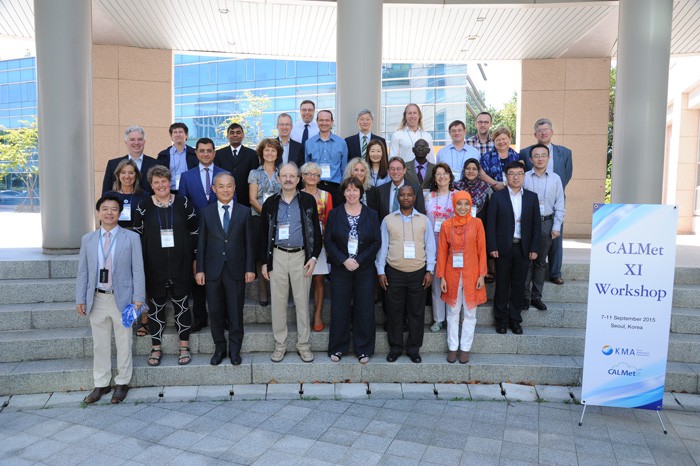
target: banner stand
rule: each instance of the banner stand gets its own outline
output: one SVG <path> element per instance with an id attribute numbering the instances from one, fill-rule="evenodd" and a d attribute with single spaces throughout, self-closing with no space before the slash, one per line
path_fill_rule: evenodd
<path id="1" fill-rule="evenodd" d="M 661 408 L 657 408 L 656 412 L 663 431 L 663 433 L 667 435 L 667 430 L 660 415 Z M 580 420 L 578 424 L 580 426 L 582 426 L 586 408 L 587 406 L 588 405 L 584 404 Z"/>

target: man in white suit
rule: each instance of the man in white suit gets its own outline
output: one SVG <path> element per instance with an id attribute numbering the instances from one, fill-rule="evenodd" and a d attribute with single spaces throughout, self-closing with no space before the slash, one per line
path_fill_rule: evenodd
<path id="1" fill-rule="evenodd" d="M 95 388 L 84 400 L 88 405 L 94 403 L 111 391 L 111 336 L 114 329 L 118 371 L 115 381 L 115 390 L 111 403 L 121 403 L 126 397 L 133 370 L 132 357 L 132 332 L 122 324 L 122 310 L 131 302 L 138 310 L 145 300 L 145 281 L 141 243 L 138 235 L 132 231 L 119 227 L 117 223 L 123 206 L 118 197 L 107 195 L 97 201 L 96 208 L 101 228 L 82 237 L 76 284 L 76 307 L 79 315 L 89 317 L 93 339 L 93 373 Z"/>

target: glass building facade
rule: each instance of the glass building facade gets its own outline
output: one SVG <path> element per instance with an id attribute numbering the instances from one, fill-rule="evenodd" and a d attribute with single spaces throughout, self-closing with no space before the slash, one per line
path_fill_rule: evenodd
<path id="1" fill-rule="evenodd" d="M 0 126 L 7 128 L 17 128 L 23 126 L 19 121 L 31 121 L 37 114 L 37 93 L 36 70 L 36 57 L 0 61 Z"/>
<path id="2" fill-rule="evenodd" d="M 336 71 L 335 62 L 325 62 L 238 58 L 227 56 L 176 54 L 175 59 L 174 82 L 175 120 L 185 122 L 190 129 L 190 142 L 202 137 L 211 137 L 217 145 L 227 144 L 222 131 L 222 124 L 233 114 L 245 112 L 247 107 L 246 91 L 256 97 L 266 97 L 268 101 L 260 117 L 255 117 L 256 122 L 247 122 L 262 136 L 274 135 L 277 115 L 285 111 L 297 119 L 299 103 L 306 98 L 315 101 L 317 109 L 335 109 L 335 91 Z M 405 105 L 413 101 L 422 108 L 424 127 L 432 134 L 436 147 L 450 142 L 447 126 L 455 119 L 465 120 L 467 96 L 467 64 L 384 64 L 382 70 L 381 127 L 374 129 L 388 139 L 400 124 Z M 255 142 L 256 137 L 250 137 L 249 142 Z M 358 103 L 358 112 L 363 105 Z"/>

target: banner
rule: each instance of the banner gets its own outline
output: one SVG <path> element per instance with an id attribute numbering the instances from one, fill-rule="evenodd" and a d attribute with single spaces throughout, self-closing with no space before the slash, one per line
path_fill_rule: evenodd
<path id="1" fill-rule="evenodd" d="M 587 318 L 581 403 L 593 405 L 661 410 L 665 382 L 675 266 L 677 221 L 677 207 L 662 205 L 595 204 L 593 214 Z"/>

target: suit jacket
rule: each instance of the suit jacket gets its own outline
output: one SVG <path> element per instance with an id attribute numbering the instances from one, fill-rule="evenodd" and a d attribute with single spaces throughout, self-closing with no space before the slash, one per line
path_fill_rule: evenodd
<path id="1" fill-rule="evenodd" d="M 207 200 L 205 191 L 201 181 L 199 170 L 199 163 L 195 167 L 183 173 L 181 177 L 178 195 L 185 197 L 191 202 L 195 210 L 197 217 L 201 217 L 201 211 L 209 204 L 216 203 L 217 199 L 212 190 L 211 197 Z M 224 170 L 212 164 L 212 185 L 216 175 Z"/>
<path id="2" fill-rule="evenodd" d="M 102 190 L 103 195 L 106 191 L 111 191 L 116 178 L 114 174 L 116 168 L 121 161 L 127 159 L 128 155 L 127 155 L 109 160 L 106 169 L 103 181 Z M 148 170 L 152 167 L 159 164 L 162 165 L 158 160 L 144 154 L 142 154 L 143 159 L 141 169 L 141 178 L 140 185 L 144 192 L 149 194 L 152 193 L 152 189 L 147 179 Z"/>
<path id="3" fill-rule="evenodd" d="M 198 165 L 199 162 L 197 158 L 196 153 L 194 148 L 186 144 L 186 162 L 188 169 L 191 169 Z M 158 153 L 157 157 L 157 161 L 164 166 L 169 167 L 170 165 L 170 150 L 172 146 L 171 146 Z"/>
<path id="4" fill-rule="evenodd" d="M 350 227 L 344 205 L 331 210 L 328 218 L 324 235 L 324 244 L 328 259 L 332 266 L 331 271 L 336 267 L 341 267 L 345 270 L 343 262 L 349 258 L 348 247 L 348 239 L 350 231 Z M 380 225 L 376 211 L 363 205 L 360 214 L 357 227 L 358 239 L 358 249 L 356 259 L 361 268 L 372 267 L 381 243 Z"/>
<path id="5" fill-rule="evenodd" d="M 428 161 L 427 166 L 427 173 L 424 174 L 424 179 L 421 185 L 423 189 L 430 189 L 430 184 L 433 178 L 433 170 L 436 165 Z M 414 163 L 414 161 L 406 162 L 406 177 L 410 179 L 416 184 L 418 184 L 418 178 Z"/>
<path id="6" fill-rule="evenodd" d="M 140 237 L 135 232 L 119 227 L 113 252 L 112 279 L 113 288 L 117 306 L 120 312 L 129 304 L 133 302 L 140 302 L 145 303 L 145 279 L 143 258 Z M 98 252 L 101 228 L 82 237 L 76 281 L 76 304 L 85 304 L 87 314 L 91 311 L 96 287 L 99 261 Z"/>
<path id="7" fill-rule="evenodd" d="M 251 170 L 256 169 L 260 164 L 256 151 L 243 145 L 239 146 L 239 150 L 234 160 L 231 147 L 230 145 L 216 151 L 214 160 L 214 164 L 231 173 L 234 178 L 236 186 L 235 195 L 236 201 L 250 208 L 248 182 L 248 176 Z"/>
<path id="8" fill-rule="evenodd" d="M 369 196 L 368 199 L 368 206 L 376 210 L 379 216 L 379 224 L 391 211 L 391 207 L 390 202 L 391 198 L 390 193 L 394 186 L 393 181 L 382 185 L 375 189 L 377 194 L 374 197 L 374 205 L 370 205 Z M 417 181 L 413 181 L 407 178 L 404 178 L 404 183 L 413 186 L 416 196 L 415 209 L 424 215 L 426 212 L 425 203 L 422 189 L 418 186 Z"/>
<path id="9" fill-rule="evenodd" d="M 288 162 L 294 162 L 300 168 L 305 162 L 305 155 L 304 146 L 300 143 L 290 138 L 289 141 L 289 149 Z M 279 142 L 279 136 L 278 138 Z"/>
<path id="10" fill-rule="evenodd" d="M 255 258 L 253 224 L 250 208 L 234 202 L 231 215 L 228 232 L 224 232 L 218 211 L 218 205 L 216 202 L 205 207 L 202 212 L 200 220 L 196 267 L 198 272 L 204 272 L 207 281 L 220 279 L 225 266 L 235 280 L 243 280 L 246 272 L 255 273 Z"/>
<path id="11" fill-rule="evenodd" d="M 513 246 L 513 240 L 515 228 L 515 221 L 513 213 L 513 207 L 510 197 L 508 187 L 499 191 L 494 192 L 490 199 L 487 216 L 486 229 L 487 252 L 498 251 L 500 256 L 508 254 Z M 523 189 L 521 217 L 521 242 L 523 254 L 534 252 L 539 253 L 540 232 L 541 224 L 538 196 L 533 192 Z"/>
<path id="12" fill-rule="evenodd" d="M 358 157 L 362 158 L 361 149 L 361 145 L 360 141 L 359 132 L 351 136 L 345 138 L 346 144 L 348 148 L 348 161 L 354 158 Z M 385 148 L 387 147 L 385 138 L 384 138 L 373 133 L 370 133 L 370 140 L 380 140 L 384 144 Z"/>
<path id="13" fill-rule="evenodd" d="M 566 147 L 553 144 L 553 165 L 554 171 L 561 179 L 564 189 L 572 177 L 573 170 L 572 151 Z M 531 170 L 533 165 L 530 159 L 530 153 L 533 146 L 528 146 L 520 151 L 520 160 L 524 161 L 526 166 L 526 170 Z"/>

